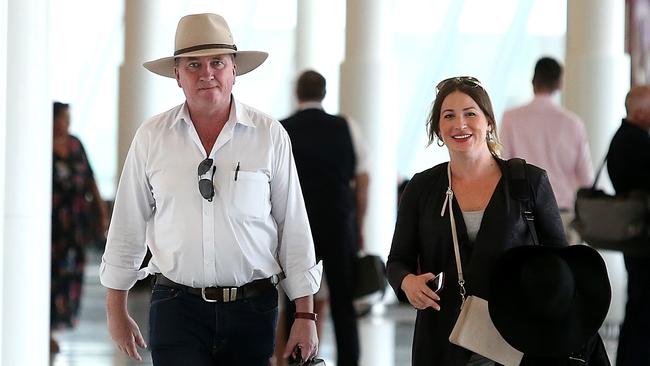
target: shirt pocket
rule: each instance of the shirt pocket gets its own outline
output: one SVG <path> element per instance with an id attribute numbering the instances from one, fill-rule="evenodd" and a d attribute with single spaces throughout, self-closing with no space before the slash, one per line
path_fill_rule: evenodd
<path id="1" fill-rule="evenodd" d="M 233 172 L 231 204 L 236 215 L 242 216 L 250 218 L 261 219 L 270 213 L 270 188 L 268 176 L 262 172 L 246 171 L 239 170 L 237 173 Z"/>

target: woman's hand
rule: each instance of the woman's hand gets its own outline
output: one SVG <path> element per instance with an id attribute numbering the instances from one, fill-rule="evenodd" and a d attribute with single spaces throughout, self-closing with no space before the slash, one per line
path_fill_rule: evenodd
<path id="1" fill-rule="evenodd" d="M 416 275 L 410 274 L 405 277 L 404 278 L 401 284 L 401 288 L 405 293 L 411 305 L 420 310 L 430 307 L 436 310 L 440 310 L 440 306 L 437 302 L 440 298 L 432 289 L 428 287 L 427 282 L 435 277 L 431 272 L 420 275 Z"/>

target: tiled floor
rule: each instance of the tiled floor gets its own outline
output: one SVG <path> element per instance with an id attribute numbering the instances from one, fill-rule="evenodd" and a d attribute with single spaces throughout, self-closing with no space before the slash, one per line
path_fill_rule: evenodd
<path id="1" fill-rule="evenodd" d="M 80 323 L 74 330 L 57 332 L 56 337 L 60 343 L 61 351 L 53 360 L 53 366 L 106 366 L 151 365 L 150 355 L 146 350 L 141 353 L 145 362 L 135 362 L 120 354 L 113 345 L 106 327 L 104 304 L 104 290 L 99 283 L 98 274 L 98 255 L 91 255 L 85 281 Z M 360 331 L 362 343 L 362 355 L 361 365 L 401 366 L 410 364 L 410 351 L 415 313 L 409 306 L 389 305 L 379 314 L 372 314 L 360 319 Z M 131 314 L 140 326 L 143 336 L 147 334 L 147 317 L 149 294 L 145 289 L 130 292 L 129 307 Z M 324 358 L 328 366 L 335 366 L 335 350 L 331 323 L 326 323 L 320 347 L 320 357 Z M 602 331 L 603 335 L 607 335 L 606 343 L 610 357 L 615 355 L 617 327 L 610 327 Z"/>

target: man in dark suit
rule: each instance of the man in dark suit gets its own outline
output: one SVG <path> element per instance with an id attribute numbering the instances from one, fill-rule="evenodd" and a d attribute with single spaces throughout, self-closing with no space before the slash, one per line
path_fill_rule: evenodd
<path id="1" fill-rule="evenodd" d="M 625 103 L 627 112 L 627 116 L 615 134 L 610 144 L 607 160 L 607 169 L 614 188 L 617 194 L 625 194 L 634 190 L 650 191 L 650 86 L 637 86 L 632 88 L 627 95 Z M 627 287 L 627 301 L 624 320 L 621 326 L 618 345 L 616 366 L 650 365 L 650 315 L 648 308 L 650 301 L 650 256 L 634 256 L 625 254 L 624 258 L 628 276 Z"/>
<path id="2" fill-rule="evenodd" d="M 366 208 L 368 179 L 365 149 L 353 125 L 344 118 L 326 113 L 321 103 L 326 93 L 326 81 L 321 74 L 311 70 L 302 73 L 297 81 L 296 94 L 299 104 L 299 111 L 281 122 L 289 134 L 315 245 L 317 257 L 323 259 L 325 275 L 329 289 L 330 304 L 337 344 L 337 366 L 359 365 L 359 345 L 356 315 L 353 304 L 354 264 L 356 253 L 362 246 L 361 229 Z"/>

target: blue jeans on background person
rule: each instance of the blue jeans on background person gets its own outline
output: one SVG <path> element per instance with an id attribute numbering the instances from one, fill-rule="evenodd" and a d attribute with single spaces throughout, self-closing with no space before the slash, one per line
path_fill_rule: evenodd
<path id="1" fill-rule="evenodd" d="M 224 365 L 267 366 L 274 349 L 274 341 L 278 310 L 278 293 L 274 288 L 266 295 L 251 299 L 245 299 L 224 303 L 212 303 L 204 301 L 200 296 L 189 294 L 181 290 L 161 285 L 155 285 L 151 296 L 149 323 L 149 346 L 155 366 L 176 366 L 181 365 L 204 366 Z"/>
<path id="2" fill-rule="evenodd" d="M 628 299 L 627 300 L 624 319 L 619 336 L 616 365 L 619 366 L 645 366 L 650 365 L 650 257 L 634 257 L 625 255 L 624 258 L 628 275 L 627 288 Z"/>

